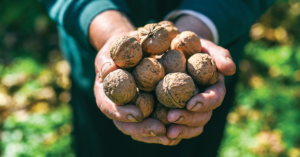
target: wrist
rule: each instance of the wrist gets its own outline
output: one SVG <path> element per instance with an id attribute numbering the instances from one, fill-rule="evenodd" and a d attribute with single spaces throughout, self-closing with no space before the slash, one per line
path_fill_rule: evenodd
<path id="1" fill-rule="evenodd" d="M 132 30 L 134 30 L 134 26 L 133 25 L 124 13 L 114 10 L 108 10 L 101 13 L 94 18 L 91 23 L 89 29 L 89 39 L 90 43 L 95 49 L 99 51 L 107 42 L 126 34 Z"/>
<path id="2" fill-rule="evenodd" d="M 183 15 L 179 17 L 174 21 L 175 26 L 178 28 L 179 32 L 186 31 L 191 31 L 195 33 L 201 38 L 206 39 L 212 41 L 213 41 L 213 38 L 212 33 L 206 24 L 197 18 L 193 16 L 189 15 Z"/>

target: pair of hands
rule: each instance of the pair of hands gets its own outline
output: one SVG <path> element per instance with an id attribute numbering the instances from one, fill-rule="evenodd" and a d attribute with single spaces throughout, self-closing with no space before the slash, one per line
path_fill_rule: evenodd
<path id="1" fill-rule="evenodd" d="M 90 26 L 89 34 L 91 44 L 99 51 L 95 60 L 96 72 L 96 77 L 94 87 L 94 91 L 98 107 L 108 118 L 112 119 L 117 128 L 125 134 L 130 136 L 135 140 L 147 143 L 157 143 L 165 145 L 176 145 L 183 139 L 188 139 L 200 135 L 203 131 L 203 126 L 209 121 L 212 114 L 212 110 L 220 106 L 224 98 L 226 91 L 223 75 L 233 75 L 236 69 L 235 65 L 231 59 L 230 53 L 225 49 L 216 45 L 209 40 L 201 39 L 201 43 L 203 47 L 202 52 L 210 54 L 216 63 L 219 74 L 218 80 L 216 84 L 207 88 L 204 92 L 197 95 L 190 99 L 185 109 L 171 109 L 168 114 L 168 121 L 174 123 L 167 129 L 159 120 L 151 118 L 144 119 L 142 112 L 138 107 L 129 104 L 127 105 L 119 106 L 111 102 L 105 94 L 103 90 L 103 80 L 108 73 L 117 69 L 118 68 L 110 57 L 109 52 L 110 47 L 115 39 L 126 34 L 135 28 L 133 26 L 125 15 L 117 11 L 105 11 L 94 18 Z M 185 27 L 187 20 L 195 21 L 195 19 L 188 19 L 191 17 L 183 18 L 181 21 L 180 19 L 174 24 L 178 27 L 179 31 L 190 30 L 201 36 L 206 34 L 210 30 L 205 26 L 198 30 L 192 30 Z M 192 25 L 197 26 L 204 24 L 199 20 Z M 205 37 L 210 39 L 211 37 Z"/>

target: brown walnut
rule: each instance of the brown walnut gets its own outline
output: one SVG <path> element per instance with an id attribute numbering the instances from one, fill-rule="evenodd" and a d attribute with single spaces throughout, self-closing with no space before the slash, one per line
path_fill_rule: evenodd
<path id="1" fill-rule="evenodd" d="M 185 107 L 188 100 L 192 97 L 195 90 L 195 86 L 194 82 L 190 76 L 184 73 L 171 73 L 167 75 L 166 75 L 163 80 L 160 81 L 156 88 L 156 96 L 160 103 L 167 107 L 172 108 L 183 108 Z"/>
<path id="2" fill-rule="evenodd" d="M 153 95 L 151 93 L 145 92 L 144 92 L 137 90 L 137 93 L 135 97 L 131 102 L 132 103 L 139 108 L 140 108 L 144 116 L 144 118 L 148 117 L 152 112 L 154 108 L 154 100 L 155 102 Z"/>
<path id="3" fill-rule="evenodd" d="M 142 60 L 134 69 L 132 73 L 133 76 L 139 89 L 139 90 L 148 91 L 154 91 L 156 86 L 160 80 L 162 80 L 165 75 L 165 74 L 164 70 L 162 66 L 156 59 L 148 57 L 143 59 Z"/>
<path id="4" fill-rule="evenodd" d="M 118 69 L 114 71 L 109 73 L 105 78 L 103 82 L 103 86 L 104 92 L 109 99 L 114 103 L 118 105 L 123 105 L 130 102 L 135 96 L 136 94 L 136 84 L 133 77 L 130 73 L 126 71 L 121 69 Z"/>
<path id="5" fill-rule="evenodd" d="M 127 36 L 123 36 L 115 40 L 110 49 L 110 55 L 113 60 L 118 67 L 123 68 L 129 68 L 133 67 L 139 63 L 139 62 L 142 58 L 143 54 L 142 49 L 140 44 L 136 39 L 135 37 Z"/>
<path id="6" fill-rule="evenodd" d="M 199 54 L 195 54 L 188 59 L 187 67 L 189 75 L 192 77 L 196 84 L 201 85 L 212 85 L 216 83 L 218 79 L 218 74 L 215 62 L 213 60 L 208 54 L 202 53 L 197 53 Z"/>
<path id="7" fill-rule="evenodd" d="M 169 49 L 170 45 L 169 36 L 165 28 L 160 26 L 156 24 L 148 24 L 143 28 L 139 29 L 140 33 L 139 38 L 140 36 L 141 41 L 142 49 L 145 55 L 145 56 L 156 55 L 160 55 L 164 53 L 165 51 Z"/>
<path id="8" fill-rule="evenodd" d="M 171 50 L 167 52 L 166 52 L 159 61 L 161 61 L 160 62 L 164 68 L 165 72 L 165 74 L 173 73 L 178 72 L 186 73 L 186 59 L 183 53 L 177 50 Z"/>
<path id="9" fill-rule="evenodd" d="M 200 38 L 194 33 L 190 31 L 185 31 L 175 37 L 172 42 L 171 45 L 171 49 L 176 49 L 184 53 L 187 59 L 191 56 L 196 53 L 200 53 L 202 49 L 202 44 L 201 46 Z"/>
<path id="10" fill-rule="evenodd" d="M 159 120 L 166 126 L 168 126 L 172 124 L 172 123 L 167 120 L 167 116 L 170 109 L 171 108 L 168 108 L 164 106 L 159 103 L 158 103 L 152 114 L 152 117 Z"/>
<path id="11" fill-rule="evenodd" d="M 130 31 L 128 34 L 128 36 L 130 36 L 135 37 L 138 42 L 140 42 L 140 39 L 139 34 L 140 34 L 138 30 L 132 30 L 134 31 Z"/>
<path id="12" fill-rule="evenodd" d="M 173 39 L 179 34 L 180 34 L 177 27 L 175 27 L 175 26 L 172 22 L 168 21 L 162 21 L 157 24 L 165 28 L 168 33 L 170 42 L 172 42 Z"/>

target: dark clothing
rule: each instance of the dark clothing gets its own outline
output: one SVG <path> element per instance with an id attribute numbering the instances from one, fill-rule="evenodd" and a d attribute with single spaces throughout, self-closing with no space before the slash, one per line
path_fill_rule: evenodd
<path id="1" fill-rule="evenodd" d="M 237 65 L 242 56 L 243 48 L 248 40 L 248 32 L 250 27 L 266 10 L 274 0 L 41 0 L 48 9 L 50 17 L 57 23 L 60 36 L 61 47 L 65 57 L 70 63 L 72 68 L 71 77 L 73 82 L 71 103 L 74 111 L 74 119 L 75 141 L 77 156 L 172 156 L 190 156 L 194 155 L 208 157 L 216 156 L 217 150 L 222 137 L 228 111 L 232 103 L 235 81 L 235 76 L 226 78 L 227 93 L 224 102 L 220 107 L 213 111 L 212 119 L 205 126 L 203 134 L 195 138 L 187 140 L 183 140 L 179 145 L 170 147 L 159 145 L 137 142 L 131 139 L 131 137 L 123 134 L 115 127 L 112 121 L 105 117 L 97 107 L 93 92 L 93 87 L 95 76 L 94 60 L 96 56 L 97 52 L 90 44 L 88 38 L 88 30 L 91 20 L 100 13 L 106 10 L 119 10 L 125 12 L 131 19 L 136 27 L 142 26 L 150 22 L 160 22 L 170 12 L 177 9 L 185 9 L 197 11 L 207 16 L 216 26 L 218 31 L 220 45 L 226 48 L 230 51 L 234 61 Z"/>

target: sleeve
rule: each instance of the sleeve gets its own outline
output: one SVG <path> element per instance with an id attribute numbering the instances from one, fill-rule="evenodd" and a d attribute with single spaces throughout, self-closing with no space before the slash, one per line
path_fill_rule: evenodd
<path id="1" fill-rule="evenodd" d="M 245 33 L 258 18 L 273 4 L 274 0 L 183 0 L 178 9 L 187 10 L 193 10 L 202 14 L 206 16 L 214 23 L 217 28 L 219 37 L 219 45 L 223 46 L 228 44 L 235 40 Z"/>
<path id="2" fill-rule="evenodd" d="M 55 21 L 58 26 L 62 28 L 70 35 L 80 44 L 85 48 L 90 49 L 91 47 L 88 36 L 89 26 L 94 17 L 102 12 L 106 10 L 119 10 L 129 14 L 130 12 L 126 4 L 125 0 L 39 0 L 45 5 L 51 19 Z"/>

